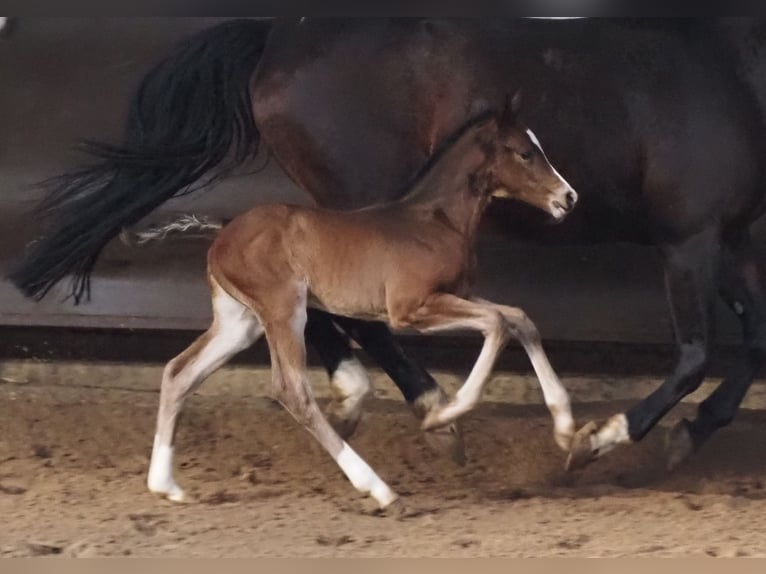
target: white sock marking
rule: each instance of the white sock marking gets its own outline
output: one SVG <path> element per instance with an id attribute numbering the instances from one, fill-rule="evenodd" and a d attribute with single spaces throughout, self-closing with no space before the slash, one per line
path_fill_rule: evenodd
<path id="1" fill-rule="evenodd" d="M 381 508 L 385 508 L 397 499 L 397 496 L 389 487 L 372 469 L 350 446 L 344 442 L 344 446 L 336 459 L 337 463 L 353 485 L 360 492 L 371 495 L 378 503 Z"/>
<path id="2" fill-rule="evenodd" d="M 625 414 L 619 414 L 610 418 L 600 430 L 591 437 L 591 449 L 600 456 L 612 450 L 620 444 L 631 442 L 628 430 L 628 423 Z"/>
<path id="3" fill-rule="evenodd" d="M 155 435 L 150 465 L 147 480 L 147 485 L 150 491 L 156 493 L 166 495 L 170 500 L 177 501 L 182 501 L 184 498 L 184 492 L 175 482 L 173 478 L 173 447 L 165 444 L 160 444 L 159 436 Z"/>
<path id="4" fill-rule="evenodd" d="M 331 381 L 334 401 L 340 408 L 340 415 L 347 420 L 357 418 L 361 415 L 364 399 L 372 393 L 372 384 L 361 362 L 354 357 L 342 360 L 334 372 Z"/>
<path id="5" fill-rule="evenodd" d="M 571 410 L 570 399 L 568 393 L 553 370 L 543 350 L 536 345 L 528 350 L 528 354 L 541 386 L 545 403 L 553 417 L 556 441 L 563 450 L 569 450 L 569 441 L 574 434 L 575 425 Z"/>

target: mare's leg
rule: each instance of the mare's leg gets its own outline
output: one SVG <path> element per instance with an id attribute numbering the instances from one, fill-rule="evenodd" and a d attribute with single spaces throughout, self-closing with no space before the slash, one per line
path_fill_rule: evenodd
<path id="1" fill-rule="evenodd" d="M 375 360 L 398 387 L 418 418 L 423 419 L 446 404 L 448 400 L 447 395 L 431 375 L 405 353 L 388 327 L 383 322 L 371 322 L 337 316 L 333 319 Z M 462 431 L 458 422 L 454 422 L 432 430 L 424 435 L 429 446 L 437 452 L 446 452 L 459 465 L 465 464 L 466 460 Z"/>
<path id="2" fill-rule="evenodd" d="M 262 326 L 254 314 L 246 307 L 223 291 L 217 284 L 212 283 L 214 320 L 210 328 L 189 347 L 168 363 L 164 370 L 161 389 L 156 431 L 147 482 L 150 491 L 161 494 L 174 501 L 184 501 L 184 492 L 173 479 L 173 445 L 177 419 L 185 398 L 211 374 L 237 353 L 250 346 L 263 332 Z"/>
<path id="3" fill-rule="evenodd" d="M 599 428 L 593 421 L 576 433 L 568 462 L 569 469 L 581 467 L 610 451 L 620 444 L 640 441 L 656 424 L 661 418 L 685 396 L 697 389 L 703 380 L 707 364 L 710 333 L 710 314 L 715 271 L 719 257 L 717 230 L 709 229 L 679 245 L 664 248 L 666 289 L 673 321 L 678 355 L 673 373 L 652 393 L 626 412 L 615 415 Z"/>
<path id="4" fill-rule="evenodd" d="M 304 330 L 306 322 L 306 287 L 302 287 L 295 306 L 282 312 L 270 309 L 268 319 L 264 318 L 267 328 L 267 337 L 271 352 L 275 396 L 299 423 L 308 430 L 334 459 L 357 490 L 372 497 L 381 508 L 385 508 L 399 498 L 390 488 L 372 469 L 337 433 L 323 415 L 314 398 L 306 376 L 306 356 L 304 338 Z"/>
<path id="5" fill-rule="evenodd" d="M 445 424 L 473 409 L 480 399 L 484 387 L 487 383 L 498 354 L 511 336 L 518 339 L 529 356 L 542 387 L 546 403 L 553 414 L 555 440 L 563 450 L 567 450 L 574 430 L 568 394 L 553 370 L 542 348 L 539 334 L 534 324 L 521 309 L 500 305 L 477 299 L 469 301 L 450 295 L 437 295 L 428 299 L 416 313 L 412 326 L 423 331 L 470 328 L 481 331 L 486 338 L 479 356 L 468 378 L 450 403 L 426 418 L 425 426 L 431 427 Z"/>
<path id="6" fill-rule="evenodd" d="M 727 244 L 722 253 L 721 267 L 718 279 L 719 293 L 728 306 L 739 316 L 743 330 L 744 343 L 738 363 L 713 393 L 699 405 L 697 417 L 694 421 L 681 420 L 669 435 L 668 467 L 672 468 L 701 446 L 715 431 L 727 425 L 732 421 L 754 378 L 766 359 L 766 301 L 757 264 L 752 253 L 749 236 Z"/>
<path id="7" fill-rule="evenodd" d="M 346 440 L 355 432 L 363 411 L 364 401 L 373 393 L 372 385 L 362 364 L 354 355 L 346 336 L 340 332 L 333 322 L 332 316 L 325 312 L 309 309 L 305 338 L 314 346 L 330 378 L 331 401 L 326 412 L 329 421 L 339 434 Z"/>

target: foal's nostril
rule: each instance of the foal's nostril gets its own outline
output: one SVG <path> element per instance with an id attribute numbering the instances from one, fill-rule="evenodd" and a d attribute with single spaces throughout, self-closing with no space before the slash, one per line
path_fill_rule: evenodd
<path id="1" fill-rule="evenodd" d="M 571 210 L 574 206 L 577 200 L 577 196 L 575 192 L 573 191 L 569 191 L 566 195 L 567 208 Z"/>

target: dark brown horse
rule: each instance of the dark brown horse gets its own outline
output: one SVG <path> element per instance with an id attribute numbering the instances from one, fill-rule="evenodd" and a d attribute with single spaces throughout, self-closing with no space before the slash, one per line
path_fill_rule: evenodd
<path id="1" fill-rule="evenodd" d="M 75 274 L 74 295 L 87 293 L 87 278 L 102 248 L 125 227 L 133 225 L 163 202 L 199 182 L 221 177 L 250 158 L 262 141 L 291 177 L 323 206 L 349 209 L 400 197 L 408 182 L 450 132 L 473 116 L 498 105 L 503 95 L 522 86 L 529 102 L 524 121 L 546 142 L 550 158 L 581 195 L 580 207 L 567 222 L 546 235 L 561 241 L 628 241 L 656 245 L 664 256 L 667 291 L 679 355 L 674 370 L 656 391 L 603 426 L 589 425 L 579 437 L 571 462 L 582 465 L 621 443 L 640 440 L 681 398 L 698 387 L 706 372 L 710 347 L 711 305 L 718 294 L 742 320 L 744 339 L 740 363 L 701 406 L 694 422 L 685 421 L 674 430 L 670 462 L 678 462 L 730 420 L 766 356 L 766 303 L 750 245 L 749 226 L 763 212 L 763 106 L 766 102 L 764 23 L 754 20 L 478 20 L 293 20 L 275 22 L 233 21 L 194 36 L 145 78 L 131 109 L 124 146 L 95 146 L 98 163 L 57 180 L 45 206 L 54 219 L 48 235 L 33 246 L 11 277 L 29 296 L 41 296 L 68 274 Z M 403 355 L 384 326 L 314 313 L 306 331 L 334 376 L 345 377 L 348 389 L 363 378 L 333 320 L 352 336 L 384 367 L 422 417 L 441 392 L 431 377 Z M 540 238 L 540 221 L 518 206 L 506 211 L 520 237 Z"/>

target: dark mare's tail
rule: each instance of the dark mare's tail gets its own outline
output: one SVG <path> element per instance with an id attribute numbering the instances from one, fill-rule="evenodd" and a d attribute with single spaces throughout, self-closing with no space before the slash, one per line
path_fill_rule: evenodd
<path id="1" fill-rule="evenodd" d="M 145 77 L 131 104 L 123 146 L 89 143 L 84 147 L 96 159 L 92 165 L 71 171 L 46 182 L 48 193 L 38 209 L 51 222 L 44 236 L 30 246 L 22 261 L 12 269 L 9 278 L 28 297 L 42 299 L 56 283 L 69 275 L 73 276 L 71 291 L 76 303 L 89 294 L 89 276 L 103 247 L 126 227 L 133 225 L 170 198 L 205 186 L 222 177 L 257 153 L 259 137 L 252 113 L 249 85 L 262 53 L 271 23 L 254 20 L 234 20 L 206 30 L 190 38 Z"/>

